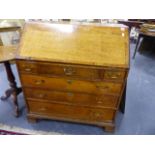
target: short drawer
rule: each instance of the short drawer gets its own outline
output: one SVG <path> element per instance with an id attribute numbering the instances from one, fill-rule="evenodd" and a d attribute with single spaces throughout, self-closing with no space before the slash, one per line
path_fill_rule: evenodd
<path id="1" fill-rule="evenodd" d="M 78 65 L 62 64 L 54 63 L 30 61 L 18 60 L 17 62 L 19 70 L 21 73 L 45 75 L 51 76 L 66 77 L 70 77 L 83 79 L 88 80 L 110 80 L 121 81 L 123 80 L 125 76 L 125 70 L 115 69 L 97 68 L 85 66 Z"/>
<path id="2" fill-rule="evenodd" d="M 33 91 L 32 92 L 32 88 L 24 88 L 25 92 L 26 98 L 38 99 L 52 101 L 66 103 L 72 105 L 96 107 L 100 107 L 115 108 L 115 110 L 117 106 L 117 102 L 118 98 L 117 96 L 107 95 L 96 95 L 80 93 L 69 92 L 53 91 L 47 90 L 33 89 Z"/>
<path id="3" fill-rule="evenodd" d="M 125 71 L 119 71 L 121 70 L 117 71 L 119 70 L 115 71 L 117 70 L 111 70 L 109 69 L 108 71 L 108 69 L 104 71 L 104 76 L 102 73 L 103 79 L 108 80 L 124 80 L 125 75 Z"/>
<path id="4" fill-rule="evenodd" d="M 80 92 L 96 94 L 120 94 L 121 89 L 122 85 L 121 83 L 103 82 L 93 82 L 89 81 L 75 80 L 63 78 L 45 77 L 34 75 L 21 74 L 21 81 L 23 86 L 26 87 L 33 87 L 38 88 L 55 90 L 60 91 L 67 91 Z"/>
<path id="5" fill-rule="evenodd" d="M 46 117 L 54 117 L 66 119 L 84 120 L 88 121 L 101 122 L 105 121 L 109 122 L 113 120 L 114 116 L 116 111 L 111 109 L 105 109 L 93 108 L 85 107 L 75 106 L 60 104 L 56 104 L 53 102 L 54 103 L 43 102 L 39 101 L 41 102 L 29 100 L 27 101 L 29 109 L 29 113 L 38 114 Z"/>

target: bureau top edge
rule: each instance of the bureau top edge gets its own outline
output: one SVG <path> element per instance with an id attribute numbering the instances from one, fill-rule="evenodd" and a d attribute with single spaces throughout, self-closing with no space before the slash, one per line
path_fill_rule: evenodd
<path id="1" fill-rule="evenodd" d="M 64 61 L 55 61 L 50 59 L 46 59 L 46 61 L 43 59 L 37 59 L 30 57 L 24 57 L 26 58 L 22 57 L 24 58 L 20 57 L 15 57 L 17 58 L 13 60 L 17 61 L 15 62 L 20 61 L 33 62 L 38 63 L 36 62 L 41 63 L 49 63 L 54 64 L 69 65 L 73 65 L 78 67 L 82 66 L 80 67 L 86 67 L 86 68 L 88 67 L 96 69 L 100 69 L 101 67 L 101 69 L 106 68 L 104 69 L 108 68 L 113 69 L 128 70 L 130 69 L 130 66 L 129 65 L 123 66 L 125 65 L 108 65 L 104 64 L 106 65 L 88 64 L 84 63 L 82 64 L 81 62 L 79 63 L 76 62 L 76 63 Z"/>

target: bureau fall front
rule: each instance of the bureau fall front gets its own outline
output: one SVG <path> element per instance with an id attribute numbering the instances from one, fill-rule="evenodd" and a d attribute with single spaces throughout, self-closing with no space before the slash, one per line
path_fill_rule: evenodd
<path id="1" fill-rule="evenodd" d="M 35 22 L 26 24 L 24 30 L 17 55 L 17 59 L 16 61 L 25 98 L 28 113 L 27 114 L 28 120 L 34 121 L 38 119 L 50 119 L 64 121 L 68 121 L 98 125 L 104 127 L 106 131 L 113 131 L 115 126 L 115 119 L 122 100 L 125 89 L 129 67 L 129 51 L 128 30 L 125 26 L 119 25 L 85 24 L 68 24 L 64 23 L 60 24 L 40 23 Z"/>

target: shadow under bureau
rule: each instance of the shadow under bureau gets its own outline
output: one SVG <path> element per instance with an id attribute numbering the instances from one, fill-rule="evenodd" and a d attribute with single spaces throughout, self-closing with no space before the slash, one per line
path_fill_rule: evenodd
<path id="1" fill-rule="evenodd" d="M 128 29 L 123 26 L 108 26 L 91 24 L 93 25 L 85 24 L 82 25 L 78 24 L 63 24 L 27 23 L 25 26 L 16 60 L 22 86 L 28 111 L 27 115 L 29 120 L 34 121 L 42 118 L 76 122 L 92 124 L 102 126 L 104 127 L 106 131 L 113 131 L 115 126 L 115 118 L 120 105 L 123 93 L 125 90 L 129 66 L 128 57 Z"/>

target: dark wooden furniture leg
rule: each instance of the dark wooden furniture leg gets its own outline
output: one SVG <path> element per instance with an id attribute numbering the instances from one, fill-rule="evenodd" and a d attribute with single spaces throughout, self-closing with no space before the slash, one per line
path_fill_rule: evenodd
<path id="1" fill-rule="evenodd" d="M 140 35 L 139 34 L 137 41 L 134 53 L 132 58 L 134 59 L 136 54 L 139 43 L 142 36 Z"/>
<path id="2" fill-rule="evenodd" d="M 13 98 L 13 102 L 15 107 L 15 116 L 18 117 L 19 115 L 19 111 L 17 99 L 17 95 L 23 90 L 21 88 L 17 88 L 16 81 L 15 83 L 15 78 L 14 76 L 9 62 L 7 61 L 8 62 L 4 62 L 4 65 L 6 70 L 8 81 L 9 81 L 10 89 L 6 90 L 5 95 L 1 97 L 1 100 L 5 100 L 11 96 L 12 94 Z"/>
<path id="3" fill-rule="evenodd" d="M 107 132 L 114 132 L 115 128 L 115 126 L 107 126 L 103 128 L 105 129 L 104 130 Z"/>
<path id="4" fill-rule="evenodd" d="M 125 107 L 126 97 L 126 87 L 127 83 L 126 83 L 123 93 L 120 105 L 120 110 L 124 115 L 125 111 Z"/>

